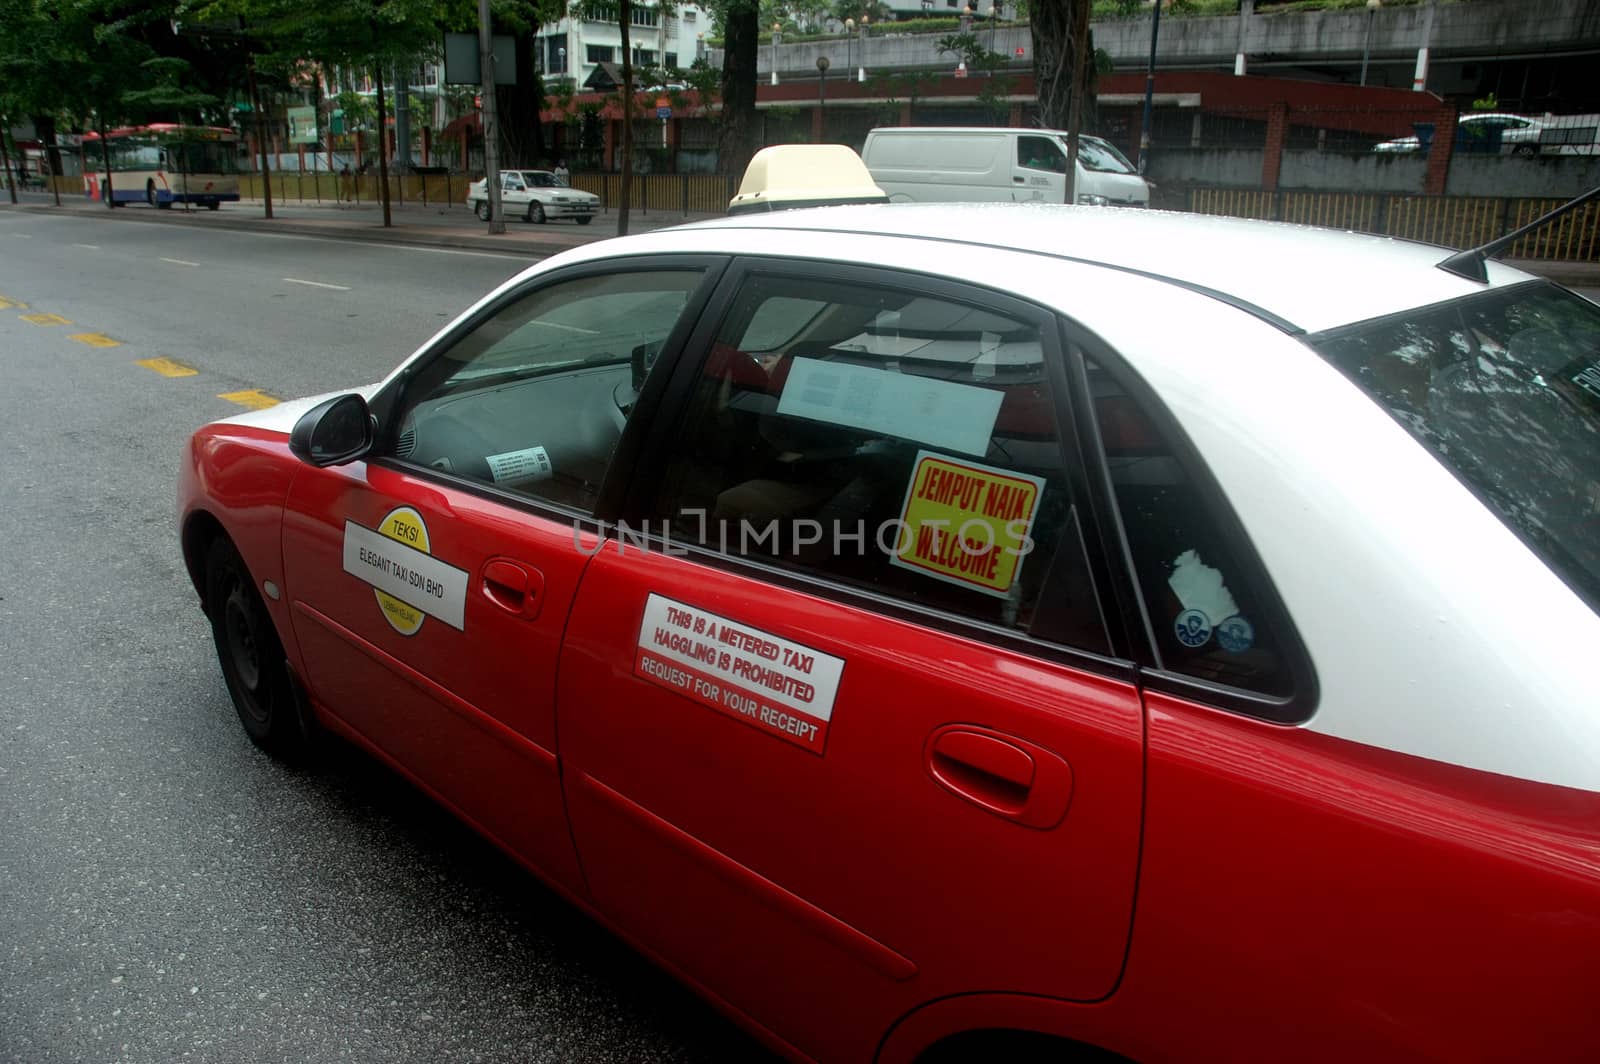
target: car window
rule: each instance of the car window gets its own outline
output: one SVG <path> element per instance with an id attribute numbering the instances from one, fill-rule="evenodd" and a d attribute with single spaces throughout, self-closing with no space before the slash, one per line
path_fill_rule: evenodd
<path id="1" fill-rule="evenodd" d="M 1098 138 L 1086 136 L 1079 136 L 1079 161 L 1086 168 L 1092 171 L 1112 173 L 1137 174 L 1137 168 L 1111 144 Z"/>
<path id="2" fill-rule="evenodd" d="M 1162 669 L 1275 697 L 1286 697 L 1294 691 L 1278 634 L 1273 631 L 1239 561 L 1240 552 L 1157 423 L 1108 372 L 1088 362 L 1089 390 L 1124 532 Z"/>
<path id="3" fill-rule="evenodd" d="M 658 351 L 680 318 L 703 273 L 698 268 L 613 273 L 545 285 L 505 304 L 426 365 L 406 390 L 394 454 L 397 458 L 582 510 L 591 510 L 640 386 Z"/>
<path id="4" fill-rule="evenodd" d="M 1593 608 L 1600 612 L 1600 307 L 1552 285 L 1532 285 L 1337 330 L 1311 340 L 1313 346 L 1391 414 L 1475 493 Z"/>
<path id="5" fill-rule="evenodd" d="M 1017 164 L 1024 168 L 1062 173 L 1066 171 L 1066 156 L 1060 146 L 1050 138 L 1042 136 L 1019 136 L 1017 140 Z"/>
<path id="6" fill-rule="evenodd" d="M 913 288 L 875 287 L 758 274 L 744 281 L 697 373 L 668 454 L 654 509 L 679 538 L 905 603 L 999 626 L 1097 653 L 1108 653 L 1107 636 L 1091 583 L 1045 370 L 1045 350 L 1036 324 L 971 303 L 937 298 Z"/>

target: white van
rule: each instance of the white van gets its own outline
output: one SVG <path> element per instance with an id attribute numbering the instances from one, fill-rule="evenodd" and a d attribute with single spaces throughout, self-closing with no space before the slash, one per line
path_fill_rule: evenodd
<path id="1" fill-rule="evenodd" d="M 1023 201 L 1064 202 L 1068 135 L 1062 131 L 1003 127 L 883 127 L 870 131 L 861 155 L 876 184 L 886 192 L 892 202 Z M 1114 146 L 1099 138 L 1080 134 L 1076 194 L 1079 204 L 1147 206 L 1150 198 L 1149 184 Z"/>

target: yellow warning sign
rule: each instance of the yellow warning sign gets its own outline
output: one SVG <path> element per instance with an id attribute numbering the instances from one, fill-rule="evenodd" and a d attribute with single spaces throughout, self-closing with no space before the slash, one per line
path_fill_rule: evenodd
<path id="1" fill-rule="evenodd" d="M 1023 559 L 1032 549 L 1031 532 L 1045 485 L 1040 477 L 957 460 L 926 450 L 919 452 L 902 509 L 900 530 L 891 564 L 989 594 L 1007 595 L 1021 572 Z"/>

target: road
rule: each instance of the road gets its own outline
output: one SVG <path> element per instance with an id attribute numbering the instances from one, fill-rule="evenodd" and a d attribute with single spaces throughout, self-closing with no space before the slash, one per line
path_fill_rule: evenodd
<path id="1" fill-rule="evenodd" d="M 519 258 L 0 211 L 0 631 L 0 1003 L 0 1061 L 643 1061 L 762 1060 L 765 1054 L 718 1015 L 374 761 L 339 747 L 309 770 L 289 770 L 254 750 L 239 728 L 178 553 L 173 508 L 179 447 L 196 425 L 275 398 L 336 389 L 379 377 L 474 299 L 527 263 Z"/>

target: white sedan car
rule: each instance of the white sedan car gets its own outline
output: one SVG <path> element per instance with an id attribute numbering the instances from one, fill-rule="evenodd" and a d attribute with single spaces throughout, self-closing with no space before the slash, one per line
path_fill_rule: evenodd
<path id="1" fill-rule="evenodd" d="M 506 217 L 521 217 L 529 223 L 543 223 L 549 219 L 571 218 L 581 225 L 588 224 L 600 208 L 600 198 L 595 194 L 572 188 L 564 183 L 551 172 L 543 170 L 504 170 L 500 172 L 503 212 Z M 468 188 L 467 201 L 480 219 L 487 221 L 490 215 L 486 179 L 472 183 Z"/>

